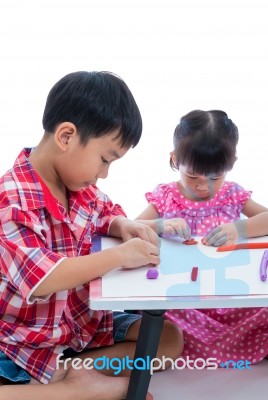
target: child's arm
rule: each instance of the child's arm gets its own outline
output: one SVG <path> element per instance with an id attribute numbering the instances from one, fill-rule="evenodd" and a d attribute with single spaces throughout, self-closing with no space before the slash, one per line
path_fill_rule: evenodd
<path id="1" fill-rule="evenodd" d="M 263 212 L 245 220 L 241 220 L 241 223 L 245 224 L 244 225 L 244 229 L 242 230 L 241 235 L 241 237 L 243 233 L 245 237 L 249 238 L 254 237 L 263 236 L 268 235 L 268 211 L 264 212 Z"/>
<path id="2" fill-rule="evenodd" d="M 159 235 L 178 235 L 184 239 L 190 239 L 191 235 L 190 228 L 184 219 L 180 218 L 173 218 L 167 219 L 163 218 L 159 218 L 159 214 L 153 204 L 149 204 L 147 207 L 136 219 L 137 222 L 148 225 Z"/>
<path id="3" fill-rule="evenodd" d="M 133 221 L 126 218 L 122 216 L 118 216 L 113 219 L 110 225 L 108 232 L 109 236 L 118 237 L 126 241 L 136 237 L 150 242 L 155 245 L 159 245 L 159 239 L 154 229 L 153 230 L 151 225 L 143 223 L 142 221 Z"/>
<path id="4" fill-rule="evenodd" d="M 147 207 L 139 216 L 135 218 L 136 221 L 146 225 L 152 228 L 157 234 L 161 234 L 159 227 L 159 224 L 156 223 L 156 221 L 159 221 L 159 214 L 155 206 L 151 203 L 147 206 Z"/>
<path id="5" fill-rule="evenodd" d="M 257 203 L 251 199 L 249 199 L 244 205 L 244 206 L 241 212 L 246 216 L 249 218 L 261 213 L 268 211 L 268 209 L 262 205 L 258 203 Z"/>
<path id="6" fill-rule="evenodd" d="M 139 238 L 135 238 L 112 248 L 106 249 L 102 251 L 88 255 L 76 257 L 63 258 L 54 270 L 47 275 L 38 285 L 31 295 L 36 296 L 46 296 L 59 291 L 70 289 L 89 282 L 94 279 L 101 276 L 110 271 L 118 267 L 133 268 L 143 265 L 151 264 L 158 265 L 160 261 L 159 256 L 159 251 L 158 247 L 147 241 L 142 240 Z"/>
<path id="7" fill-rule="evenodd" d="M 247 219 L 239 220 L 233 223 L 222 224 L 214 229 L 207 235 L 205 243 L 208 245 L 216 246 L 227 245 L 231 244 L 236 243 L 239 237 L 244 238 L 249 238 L 263 236 L 268 235 L 268 212 L 266 211 Z"/>
<path id="8" fill-rule="evenodd" d="M 267 208 L 256 202 L 251 199 L 249 199 L 244 205 L 241 212 L 249 218 L 244 220 L 239 220 L 233 223 L 222 224 L 214 229 L 206 236 L 205 241 L 206 245 L 219 246 L 223 245 L 227 245 L 236 243 L 239 237 L 244 238 L 263 236 L 268 234 L 268 227 L 266 217 L 262 222 L 262 217 L 258 217 L 258 215 L 264 215 L 268 210 Z"/>
<path id="9" fill-rule="evenodd" d="M 150 203 L 142 213 L 137 217 L 136 216 L 136 220 L 151 220 L 158 219 L 160 216 L 155 206 L 151 203 Z M 147 222 L 149 221 L 144 221 Z"/>

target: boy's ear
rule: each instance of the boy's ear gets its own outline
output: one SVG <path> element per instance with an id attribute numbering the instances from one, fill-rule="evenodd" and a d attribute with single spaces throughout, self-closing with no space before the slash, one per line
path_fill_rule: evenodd
<path id="1" fill-rule="evenodd" d="M 73 139 L 77 137 L 77 129 L 75 125 L 73 123 L 69 122 L 65 122 L 60 124 L 59 124 L 55 132 L 54 137 L 56 144 L 62 151 L 66 151 L 70 145 L 72 143 Z"/>

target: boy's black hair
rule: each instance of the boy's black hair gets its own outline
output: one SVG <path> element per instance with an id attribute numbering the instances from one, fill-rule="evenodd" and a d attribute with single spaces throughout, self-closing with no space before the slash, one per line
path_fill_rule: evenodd
<path id="1" fill-rule="evenodd" d="M 79 71 L 68 74 L 61 79 L 53 86 L 48 95 L 43 116 L 43 127 L 46 133 L 54 133 L 59 124 L 65 122 L 72 122 L 76 127 L 80 135 L 80 139 L 82 146 L 86 144 L 90 138 L 97 138 L 116 130 L 118 130 L 118 136 L 122 147 L 135 147 L 138 143 L 140 139 L 142 131 L 142 121 L 139 109 L 131 92 L 123 80 L 118 76 L 110 72 L 105 71 L 95 72 Z"/>
<path id="2" fill-rule="evenodd" d="M 191 168 L 194 173 L 208 175 L 212 173 L 219 174 L 231 170 L 236 160 L 236 147 L 239 136 L 237 127 L 227 115 L 225 112 L 218 110 L 205 111 L 199 110 L 194 110 L 182 117 L 174 132 L 174 151 L 177 163 L 175 166 L 170 158 L 170 164 L 173 169 L 178 169 L 180 164 Z"/>

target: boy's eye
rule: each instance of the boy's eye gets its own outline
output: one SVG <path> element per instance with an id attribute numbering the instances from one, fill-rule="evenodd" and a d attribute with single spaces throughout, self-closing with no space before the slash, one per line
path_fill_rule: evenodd
<path id="1" fill-rule="evenodd" d="M 104 159 L 106 158 L 101 157 L 102 162 L 106 164 L 109 163 L 108 160 Z"/>

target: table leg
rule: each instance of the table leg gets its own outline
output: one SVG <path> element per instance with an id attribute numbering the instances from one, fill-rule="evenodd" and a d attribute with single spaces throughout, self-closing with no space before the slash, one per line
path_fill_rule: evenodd
<path id="1" fill-rule="evenodd" d="M 144 310 L 142 316 L 141 325 L 135 352 L 134 360 L 138 358 L 143 360 L 152 359 L 156 356 L 163 325 L 165 310 Z M 126 400 L 145 400 L 151 377 L 150 370 L 146 369 L 143 370 L 134 368 L 131 373 L 129 385 Z"/>

